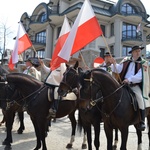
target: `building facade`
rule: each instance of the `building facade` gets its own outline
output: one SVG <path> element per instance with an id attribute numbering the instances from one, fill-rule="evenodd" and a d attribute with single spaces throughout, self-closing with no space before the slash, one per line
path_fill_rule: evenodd
<path id="1" fill-rule="evenodd" d="M 72 60 L 75 61 L 77 58 L 80 62 L 82 66 L 84 61 L 90 68 L 92 68 L 94 59 L 99 56 L 103 57 L 104 53 L 110 50 L 114 54 L 116 58 L 120 58 L 129 55 L 128 53 L 133 45 L 140 45 L 145 47 L 142 53 L 145 57 L 146 55 L 146 45 L 150 44 L 150 23 L 148 20 L 149 15 L 147 14 L 144 6 L 140 0 L 120 0 L 116 3 L 112 1 L 108 0 L 90 0 L 92 7 L 100 25 L 103 32 L 103 36 L 101 36 L 89 44 L 85 47 L 79 52 L 72 56 Z M 40 3 L 34 10 L 30 17 L 27 12 L 23 13 L 20 19 L 22 22 L 30 38 L 37 53 L 35 53 L 33 49 L 29 49 L 24 53 L 23 58 L 24 60 L 31 56 L 38 56 L 43 59 L 52 57 L 54 48 L 58 38 L 64 19 L 64 15 L 66 15 L 68 19 L 71 26 L 72 26 L 83 4 L 84 0 L 50 0 L 49 3 Z"/>

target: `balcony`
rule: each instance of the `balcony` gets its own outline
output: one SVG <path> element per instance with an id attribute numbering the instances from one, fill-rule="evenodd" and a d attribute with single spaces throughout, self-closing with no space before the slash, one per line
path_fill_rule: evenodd
<path id="1" fill-rule="evenodd" d="M 45 16 L 38 15 L 34 15 L 30 17 L 30 21 L 31 19 L 29 26 L 30 29 L 34 31 L 36 31 L 43 28 L 47 28 L 46 27 L 48 24 L 50 20 L 47 18 L 46 14 L 43 15 Z"/>
<path id="2" fill-rule="evenodd" d="M 135 30 L 125 30 L 127 31 L 123 31 L 122 34 L 122 42 L 123 44 L 127 44 L 132 45 L 134 42 L 135 45 L 139 45 L 142 44 L 143 40 L 142 39 L 142 33 L 140 32 L 137 33 Z"/>

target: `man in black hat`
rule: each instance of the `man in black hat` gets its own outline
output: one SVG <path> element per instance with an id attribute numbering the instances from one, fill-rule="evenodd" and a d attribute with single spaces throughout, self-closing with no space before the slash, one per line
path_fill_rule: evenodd
<path id="1" fill-rule="evenodd" d="M 36 69 L 36 68 L 40 66 L 40 61 L 39 63 L 38 58 L 31 57 L 29 58 L 25 61 L 26 63 L 26 68 L 23 73 L 26 74 L 30 75 L 41 81 L 41 72 Z"/>
<path id="2" fill-rule="evenodd" d="M 149 98 L 148 94 L 149 92 L 149 77 L 148 70 L 149 68 L 148 61 L 147 61 L 141 57 L 141 52 L 144 47 L 138 46 L 133 46 L 130 52 L 129 50 L 130 55 L 131 53 L 131 57 L 126 57 L 122 60 L 120 64 L 117 64 L 115 60 L 112 57 L 112 66 L 111 66 L 113 71 L 120 74 L 121 81 L 126 84 L 129 84 L 131 88 L 135 94 L 138 104 L 140 112 L 141 119 L 139 125 L 139 129 L 142 131 L 146 130 L 145 129 L 145 100 L 148 100 Z"/>
<path id="3" fill-rule="evenodd" d="M 111 62 L 110 60 L 112 59 L 110 58 L 115 56 L 113 55 L 109 52 L 106 52 L 104 55 L 104 61 L 101 65 L 100 64 L 98 68 L 105 69 L 103 70 L 110 72 L 108 73 L 112 74 L 111 67 L 110 68 Z"/>

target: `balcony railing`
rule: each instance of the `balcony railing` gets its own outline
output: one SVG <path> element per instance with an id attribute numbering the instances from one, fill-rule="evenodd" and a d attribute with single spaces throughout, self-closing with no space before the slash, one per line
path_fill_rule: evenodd
<path id="1" fill-rule="evenodd" d="M 137 33 L 136 30 L 125 30 L 127 31 L 123 31 L 122 34 L 122 41 L 129 40 L 134 40 L 141 41 L 142 39 L 142 33 L 140 32 Z"/>

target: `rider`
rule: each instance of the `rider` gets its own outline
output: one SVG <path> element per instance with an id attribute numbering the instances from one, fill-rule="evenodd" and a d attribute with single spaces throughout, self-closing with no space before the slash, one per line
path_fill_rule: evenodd
<path id="1" fill-rule="evenodd" d="M 109 53 L 111 52 L 106 52 L 104 55 L 104 62 L 100 65 L 97 67 L 103 69 L 106 71 L 111 72 L 109 73 L 113 72 L 111 70 L 111 66 L 110 68 L 111 64 L 111 57 L 113 57 L 115 56 Z"/>
<path id="2" fill-rule="evenodd" d="M 40 60 L 41 66 L 46 73 L 50 73 L 49 74 L 46 79 L 45 82 L 46 84 L 51 86 L 54 87 L 54 99 L 52 108 L 49 109 L 49 116 L 48 114 L 47 118 L 53 117 L 54 119 L 56 116 L 56 112 L 57 108 L 56 107 L 56 103 L 59 97 L 58 98 L 58 93 L 57 91 L 61 81 L 63 77 L 63 73 L 64 73 L 66 69 L 66 65 L 65 63 L 61 63 L 60 67 L 52 71 L 51 70 L 50 68 L 46 66 L 42 60 Z"/>
<path id="3" fill-rule="evenodd" d="M 112 67 L 112 71 L 113 71 L 120 74 L 120 77 L 124 84 L 129 84 L 135 95 L 136 96 L 140 112 L 141 119 L 139 123 L 139 129 L 142 131 L 146 130 L 145 129 L 145 100 L 148 100 L 149 81 L 148 68 L 149 70 L 148 62 L 144 59 L 141 56 L 141 50 L 145 48 L 144 47 L 138 46 L 133 46 L 131 50 L 130 52 L 129 50 L 129 54 L 131 54 L 131 57 L 126 57 L 122 60 L 120 64 L 117 64 L 114 58 L 111 59 Z"/>
<path id="4" fill-rule="evenodd" d="M 34 77 L 40 81 L 41 81 L 41 72 L 36 69 L 40 66 L 40 64 L 38 58 L 29 57 L 25 62 L 26 62 L 26 69 L 22 72 L 25 74 L 26 74 L 30 75 Z"/>

